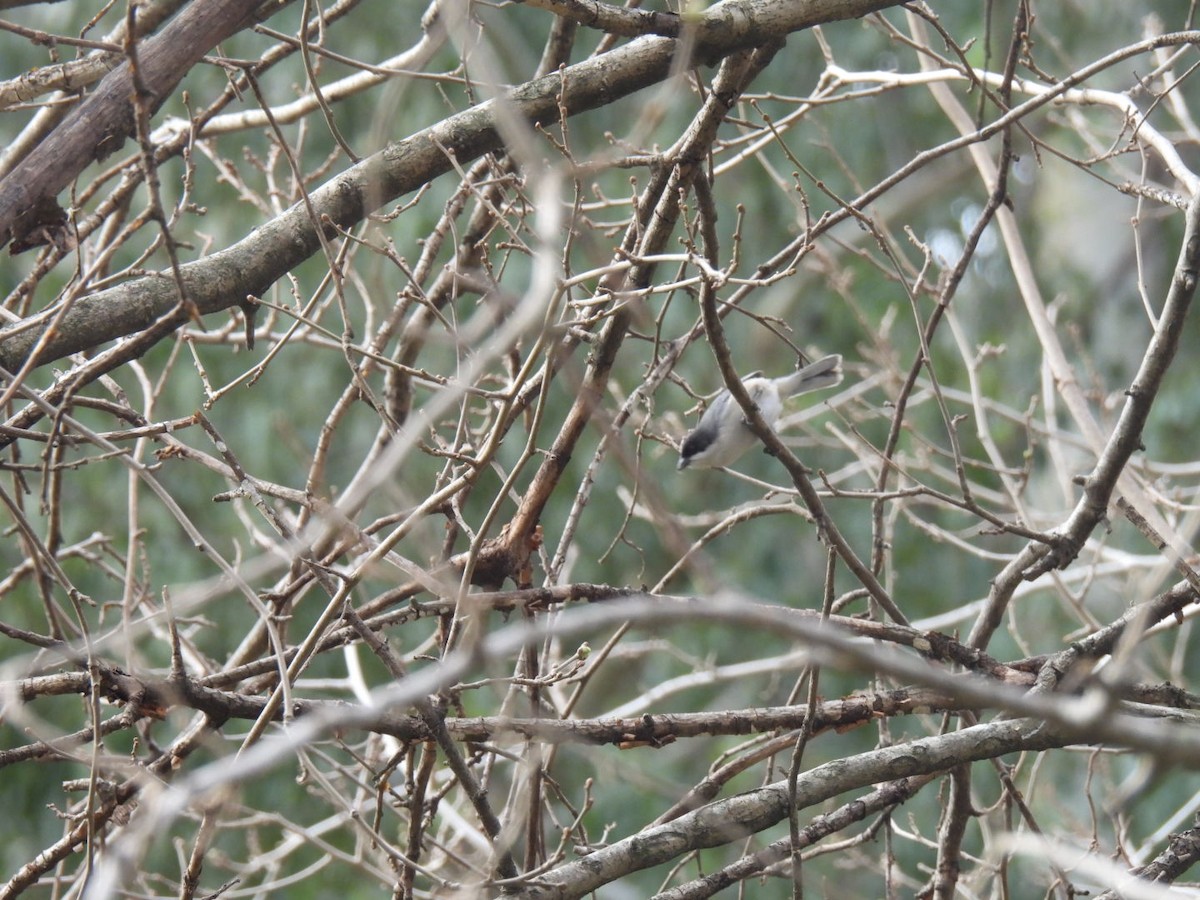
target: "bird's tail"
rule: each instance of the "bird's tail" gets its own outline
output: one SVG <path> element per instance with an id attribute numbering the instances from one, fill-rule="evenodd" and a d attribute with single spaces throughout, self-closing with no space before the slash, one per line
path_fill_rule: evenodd
<path id="1" fill-rule="evenodd" d="M 783 397 L 789 397 L 834 386 L 843 380 L 842 355 L 835 354 L 824 357 L 788 376 L 781 378 L 778 382 L 780 393 Z"/>

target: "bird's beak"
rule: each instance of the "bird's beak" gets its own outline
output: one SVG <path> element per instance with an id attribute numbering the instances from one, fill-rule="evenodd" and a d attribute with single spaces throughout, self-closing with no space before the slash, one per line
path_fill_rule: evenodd
<path id="1" fill-rule="evenodd" d="M 686 468 L 689 464 L 689 460 L 684 457 L 680 457 L 677 463 L 677 470 L 682 470 Z"/>

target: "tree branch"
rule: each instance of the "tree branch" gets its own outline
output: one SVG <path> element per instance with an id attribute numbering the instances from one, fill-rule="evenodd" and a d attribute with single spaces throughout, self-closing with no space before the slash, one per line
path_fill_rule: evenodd
<path id="1" fill-rule="evenodd" d="M 328 237 L 361 221 L 366 215 L 469 160 L 501 148 L 500 117 L 508 111 L 541 126 L 559 121 L 560 110 L 571 116 L 603 106 L 664 79 L 679 66 L 677 40 L 648 37 L 510 90 L 501 100 L 491 100 L 457 114 L 417 134 L 394 143 L 338 176 L 310 196 L 317 221 L 312 220 L 304 204 L 297 204 L 226 250 L 180 267 L 185 290 L 202 314 L 214 313 L 264 293 L 276 280 L 320 250 L 319 225 Z M 858 17 L 896 4 L 894 0 L 846 0 L 800 5 L 774 0 L 729 0 L 708 10 L 688 37 L 693 52 L 687 65 L 710 64 L 729 54 L 829 20 Z M 178 298 L 170 275 L 156 274 L 76 300 L 53 333 L 46 336 L 37 358 L 38 366 L 146 328 L 173 308 Z M 23 211 L 53 196 L 70 178 L 36 189 L 15 186 L 32 171 L 48 167 L 50 140 L 0 184 L 0 247 Z M 17 372 L 43 334 L 50 310 L 0 332 L 0 366 Z M 53 165 L 65 171 L 80 170 L 91 156 L 76 163 Z M 111 125 L 110 135 L 125 134 Z"/>

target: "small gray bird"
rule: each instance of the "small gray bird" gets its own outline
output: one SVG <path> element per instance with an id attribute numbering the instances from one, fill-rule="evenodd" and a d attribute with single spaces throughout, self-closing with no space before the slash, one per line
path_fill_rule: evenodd
<path id="1" fill-rule="evenodd" d="M 685 437 L 681 445 L 677 469 L 722 467 L 730 465 L 755 444 L 757 439 L 747 424 L 742 409 L 729 392 L 724 388 L 705 411 L 696 427 Z M 841 355 L 829 355 L 789 375 L 773 379 L 754 374 L 743 379 L 743 384 L 768 427 L 774 428 L 782 412 L 784 401 L 791 397 L 840 384 L 843 377 Z"/>

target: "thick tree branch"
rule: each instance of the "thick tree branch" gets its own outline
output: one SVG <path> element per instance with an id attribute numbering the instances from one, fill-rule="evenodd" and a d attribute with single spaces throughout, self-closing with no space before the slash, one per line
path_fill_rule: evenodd
<path id="1" fill-rule="evenodd" d="M 128 60 L 104 78 L 95 92 L 72 112 L 37 149 L 0 182 L 0 248 L 12 240 L 15 246 L 34 229 L 45 224 L 39 211 L 48 211 L 57 195 L 92 162 L 103 159 L 121 147 L 134 131 L 134 106 L 135 74 Z M 144 90 L 143 102 L 151 112 L 156 111 L 176 88 L 186 74 L 212 47 L 246 27 L 259 16 L 259 4 L 249 4 L 243 0 L 203 0 L 189 6 L 160 33 L 139 47 L 136 83 Z"/>
<path id="2" fill-rule="evenodd" d="M 632 872 L 669 862 L 695 850 L 720 846 L 771 827 L 787 816 L 788 788 L 785 780 L 708 805 L 663 825 L 653 827 L 557 868 L 518 894 L 527 900 L 574 900 Z M 848 791 L 892 780 L 948 770 L 968 761 L 990 759 L 1021 750 L 1042 750 L 1068 743 L 1068 738 L 1031 720 L 1016 720 L 976 726 L 944 735 L 902 744 L 827 763 L 801 774 L 797 783 L 797 803 L 804 809 Z"/>
<path id="3" fill-rule="evenodd" d="M 680 44 L 673 39 L 648 37 L 508 91 L 501 101 L 491 100 L 455 115 L 415 135 L 392 144 L 337 177 L 311 195 L 312 209 L 328 237 L 361 221 L 369 213 L 463 163 L 501 147 L 500 117 L 513 114 L 542 125 L 557 122 L 562 110 L 571 115 L 598 108 L 666 78 L 680 62 L 674 58 Z M 301 202 L 224 251 L 181 267 L 184 289 L 202 314 L 217 312 L 263 294 L 272 283 L 321 249 L 317 226 Z M 707 11 L 689 36 L 692 63 L 710 64 L 735 51 L 778 39 L 782 35 L 834 20 L 858 17 L 895 4 L 894 0 L 844 0 L 798 5 L 775 0 L 730 0 Z M 37 358 L 39 365 L 143 329 L 173 309 L 179 298 L 170 274 L 157 274 L 77 300 L 52 334 L 46 336 Z M 27 168 L 47 167 L 49 158 L 40 150 L 0 185 L 0 240 L 6 240 L 20 212 L 51 196 L 66 183 L 38 192 L 14 189 L 13 199 L 3 203 L 4 190 Z M 51 313 L 46 313 L 0 332 L 0 366 L 17 372 L 41 337 Z"/>

